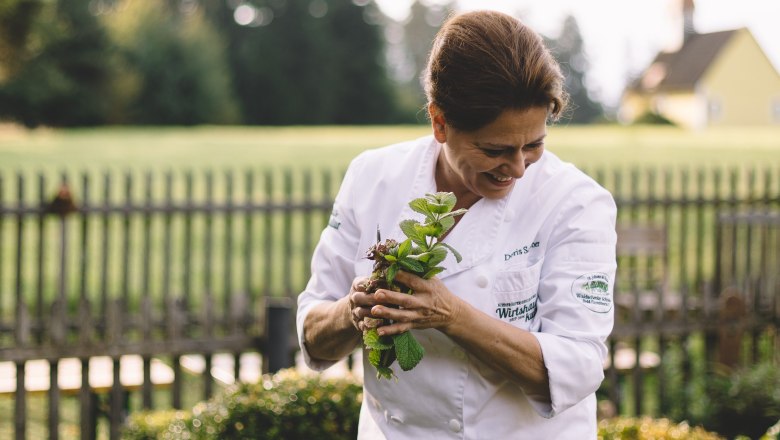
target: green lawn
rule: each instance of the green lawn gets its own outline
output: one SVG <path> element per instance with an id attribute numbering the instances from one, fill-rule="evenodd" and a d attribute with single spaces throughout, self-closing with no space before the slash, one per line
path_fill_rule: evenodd
<path id="1" fill-rule="evenodd" d="M 319 167 L 344 166 L 360 151 L 426 135 L 431 130 L 426 126 L 335 127 L 218 127 L 166 128 L 107 128 L 60 130 L 42 129 L 28 131 L 14 126 L 0 125 L 0 172 L 19 170 L 59 170 L 152 168 L 181 169 L 272 167 Z M 780 128 L 728 128 L 693 132 L 671 127 L 637 126 L 573 126 L 557 125 L 550 128 L 546 147 L 565 159 L 582 166 L 611 168 L 617 166 L 644 165 L 761 165 L 780 164 Z"/>

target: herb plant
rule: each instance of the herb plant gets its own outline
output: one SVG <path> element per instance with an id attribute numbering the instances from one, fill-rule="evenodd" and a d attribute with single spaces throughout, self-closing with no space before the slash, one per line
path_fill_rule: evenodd
<path id="1" fill-rule="evenodd" d="M 366 287 L 366 293 L 373 294 L 377 289 L 382 289 L 413 294 L 410 288 L 394 281 L 399 269 L 428 279 L 444 271 L 443 267 L 438 266 L 447 256 L 448 250 L 452 252 L 457 261 L 461 262 L 461 256 L 455 249 L 439 240 L 455 225 L 455 217 L 465 213 L 466 209 L 453 210 L 457 200 L 453 193 L 439 192 L 410 201 L 409 205 L 414 211 L 424 215 L 425 219 L 422 223 L 412 219 L 402 220 L 399 226 L 407 238 L 400 242 L 390 239 L 381 242 L 378 236 L 378 243 L 369 249 L 367 258 L 374 261 L 373 271 Z M 424 355 L 424 349 L 409 331 L 393 336 L 380 336 L 377 331 L 377 327 L 390 323 L 383 319 L 366 318 L 364 322 L 368 328 L 363 335 L 363 341 L 368 351 L 369 362 L 377 369 L 377 377 L 389 379 L 395 377 L 391 366 L 396 359 L 402 370 L 409 371 L 417 365 Z"/>

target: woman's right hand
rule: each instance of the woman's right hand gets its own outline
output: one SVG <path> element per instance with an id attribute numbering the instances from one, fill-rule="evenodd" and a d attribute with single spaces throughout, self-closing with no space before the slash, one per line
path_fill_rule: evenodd
<path id="1" fill-rule="evenodd" d="M 373 318 L 371 312 L 371 308 L 378 304 L 374 296 L 365 292 L 369 279 L 368 277 L 358 277 L 353 280 L 348 297 L 351 321 L 357 330 L 362 332 L 368 329 L 365 318 Z"/>

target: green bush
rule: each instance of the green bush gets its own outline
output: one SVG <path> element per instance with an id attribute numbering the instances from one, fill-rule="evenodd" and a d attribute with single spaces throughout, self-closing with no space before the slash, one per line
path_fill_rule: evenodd
<path id="1" fill-rule="evenodd" d="M 735 370 L 720 370 L 715 372 L 707 383 L 706 390 L 707 398 L 704 407 L 704 412 L 699 422 L 708 429 L 716 431 L 731 438 L 738 435 L 744 435 L 754 439 L 758 438 L 780 419 L 780 371 L 771 363 L 762 363 Z"/>
<path id="2" fill-rule="evenodd" d="M 239 384 L 229 388 L 211 400 L 197 404 L 190 412 L 176 412 L 170 411 L 134 414 L 128 421 L 123 438 L 129 440 L 164 439 L 282 439 L 301 438 L 324 439 L 356 439 L 362 392 L 362 387 L 354 381 L 346 379 L 328 380 L 315 376 L 302 376 L 292 370 L 286 370 L 271 376 L 266 374 L 258 384 Z"/>
<path id="3" fill-rule="evenodd" d="M 707 431 L 700 427 L 691 427 L 686 422 L 674 423 L 667 419 L 653 419 L 649 417 L 640 418 L 617 418 L 601 420 L 598 426 L 598 440 L 675 440 L 679 439 L 694 440 L 719 440 L 723 438 L 718 435 Z"/>
<path id="4" fill-rule="evenodd" d="M 192 424 L 192 415 L 190 411 L 167 410 L 149 411 L 132 414 L 128 419 L 123 435 L 123 440 L 149 440 L 181 438 L 183 432 L 190 432 Z"/>

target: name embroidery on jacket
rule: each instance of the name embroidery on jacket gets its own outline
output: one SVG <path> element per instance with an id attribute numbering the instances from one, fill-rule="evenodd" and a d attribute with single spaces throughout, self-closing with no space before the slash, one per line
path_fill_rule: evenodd
<path id="1" fill-rule="evenodd" d="M 521 256 L 529 253 L 533 249 L 540 247 L 540 242 L 537 241 L 525 246 L 516 249 L 509 253 L 505 253 L 504 256 L 505 262 L 508 261 L 517 256 Z"/>

